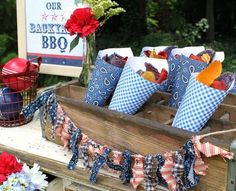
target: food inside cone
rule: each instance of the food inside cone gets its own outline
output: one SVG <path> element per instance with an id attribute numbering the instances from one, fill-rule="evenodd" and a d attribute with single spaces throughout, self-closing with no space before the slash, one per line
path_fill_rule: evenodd
<path id="1" fill-rule="evenodd" d="M 109 57 L 107 53 L 102 59 L 108 63 L 117 67 L 122 68 L 123 68 L 126 63 L 128 58 L 127 56 L 125 57 L 123 57 L 117 54 L 118 53 L 114 53 L 111 55 Z"/>
<path id="2" fill-rule="evenodd" d="M 107 55 L 109 56 L 115 53 L 119 55 L 119 56 L 126 57 L 132 57 L 134 56 L 131 48 L 107 48 L 109 49 L 100 50 L 98 53 L 98 57 L 101 58 L 102 58 Z"/>
<path id="3" fill-rule="evenodd" d="M 144 47 L 141 52 L 140 56 L 151 58 L 164 59 L 168 59 L 169 56 L 172 50 L 173 49 L 177 47 L 175 46 L 160 46 L 156 47 Z"/>
<path id="4" fill-rule="evenodd" d="M 146 71 L 139 70 L 137 73 L 146 80 L 147 80 L 154 83 L 159 83 L 159 84 L 166 80 L 168 77 L 168 73 L 166 69 L 162 68 L 161 72 L 158 71 L 152 64 L 145 62 Z"/>

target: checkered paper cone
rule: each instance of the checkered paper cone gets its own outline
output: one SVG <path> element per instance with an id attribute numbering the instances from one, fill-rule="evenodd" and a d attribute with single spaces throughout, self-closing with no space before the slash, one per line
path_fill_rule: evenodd
<path id="1" fill-rule="evenodd" d="M 198 73 L 194 73 L 191 77 L 184 96 L 180 106 L 175 116 L 172 126 L 178 128 L 179 128 L 196 133 L 200 131 L 204 126 L 215 111 L 232 88 L 232 85 L 227 91 L 219 90 L 215 89 L 207 86 L 201 83 L 196 80 L 196 77 Z"/>
<path id="2" fill-rule="evenodd" d="M 156 68 L 160 71 L 164 67 L 168 72 L 168 65 L 166 60 L 154 59 L 155 58 L 133 57 L 128 59 L 127 63 L 124 68 L 110 104 L 108 109 L 129 114 L 135 114 L 141 107 L 155 92 L 159 91 L 163 91 L 164 87 L 164 82 L 161 84 L 153 83 L 142 78 L 137 72 L 139 70 L 145 71 L 144 62 L 150 63 Z"/>
<path id="3" fill-rule="evenodd" d="M 170 71 L 170 79 L 173 79 L 172 83 L 173 83 L 171 88 L 171 84 L 168 88 L 171 89 L 171 97 L 169 101 L 169 105 L 170 107 L 179 108 L 180 105 L 186 90 L 188 84 L 192 73 L 199 72 L 201 71 L 207 67 L 206 63 L 195 60 L 193 60 L 183 55 L 182 55 L 177 59 L 172 56 L 172 61 L 170 56 L 169 63 Z"/>
<path id="4" fill-rule="evenodd" d="M 106 55 L 110 56 L 111 54 L 116 53 L 121 56 L 124 57 L 129 56 L 127 57 L 132 57 L 133 55 L 132 50 L 129 48 L 109 48 L 111 49 L 107 49 L 99 51 L 96 61 L 95 66 L 92 72 L 91 76 L 85 96 L 84 101 L 85 102 L 94 105 L 103 106 L 106 101 L 114 91 L 118 82 L 123 69 L 110 64 L 103 60 L 102 58 Z"/>
<path id="5" fill-rule="evenodd" d="M 95 66 L 91 75 L 87 90 L 85 95 L 84 102 L 94 105 L 103 106 L 106 101 L 113 92 L 118 82 L 123 69 L 110 64 L 106 62 L 103 59 L 99 58 L 96 61 Z"/>

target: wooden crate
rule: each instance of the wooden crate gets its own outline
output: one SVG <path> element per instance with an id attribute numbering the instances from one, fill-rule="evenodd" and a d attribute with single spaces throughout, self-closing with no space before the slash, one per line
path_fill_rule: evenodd
<path id="1" fill-rule="evenodd" d="M 82 129 L 82 131 L 97 142 L 103 145 L 108 145 L 114 148 L 122 151 L 127 149 L 135 153 L 139 153 L 143 155 L 148 154 L 152 154 L 163 153 L 172 150 L 176 150 L 186 142 L 193 134 L 183 130 L 171 127 L 171 124 L 176 112 L 176 110 L 167 106 L 167 101 L 170 95 L 163 93 L 158 93 L 151 97 L 151 98 L 135 116 L 128 115 L 108 110 L 107 107 L 99 107 L 82 103 L 85 91 L 85 89 L 73 82 L 64 85 L 56 89 L 56 94 L 61 105 L 67 114 L 77 126 Z M 225 161 L 218 157 L 214 157 L 209 159 L 205 159 L 206 163 L 209 167 L 207 176 L 201 178 L 200 185 L 192 190 L 222 191 L 227 189 L 227 181 L 228 165 Z M 233 95 L 229 95 L 217 110 L 200 134 L 214 131 L 231 129 L 236 127 L 236 97 Z M 226 149 L 229 149 L 230 145 L 236 136 L 236 132 L 231 134 L 221 135 L 217 135 L 206 138 L 206 140 L 210 142 Z M 51 141 L 51 125 L 48 123 L 43 127 L 43 131 L 46 138 Z M 56 138 L 54 142 L 61 145 L 60 139 Z"/>

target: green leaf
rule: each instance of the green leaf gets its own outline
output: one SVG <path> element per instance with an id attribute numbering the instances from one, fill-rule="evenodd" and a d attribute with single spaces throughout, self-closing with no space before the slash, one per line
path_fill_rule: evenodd
<path id="1" fill-rule="evenodd" d="M 72 41 L 70 44 L 70 52 L 78 45 L 79 41 L 79 35 L 77 35 Z"/>
<path id="2" fill-rule="evenodd" d="M 81 0 L 74 0 L 74 3 L 76 6 L 81 3 Z"/>

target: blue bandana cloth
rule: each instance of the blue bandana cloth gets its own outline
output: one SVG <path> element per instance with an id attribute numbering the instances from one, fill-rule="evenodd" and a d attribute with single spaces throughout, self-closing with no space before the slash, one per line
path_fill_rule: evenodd
<path id="1" fill-rule="evenodd" d="M 96 160 L 95 160 L 92 168 L 92 172 L 90 178 L 90 182 L 95 183 L 96 183 L 96 181 L 97 175 L 99 171 L 105 163 L 107 160 L 108 156 L 111 152 L 112 150 L 108 148 L 102 153 L 104 154 L 99 155 Z"/>
<path id="2" fill-rule="evenodd" d="M 169 102 L 169 106 L 176 108 L 179 108 L 181 102 L 184 95 L 192 73 L 199 72 L 206 68 L 208 66 L 206 63 L 195 60 L 193 60 L 183 55 L 182 55 L 178 58 L 174 58 L 173 54 L 169 59 L 170 73 L 169 79 L 170 77 L 169 84 L 170 82 L 168 89 L 171 90 L 171 95 L 172 95 Z"/>
<path id="3" fill-rule="evenodd" d="M 163 177 L 162 176 L 160 171 L 163 166 L 164 166 L 165 162 L 165 160 L 163 156 L 159 154 L 158 155 L 157 153 L 156 158 L 158 162 L 157 167 L 156 174 L 160 183 L 166 185 L 167 185 L 167 184 Z"/>
<path id="4" fill-rule="evenodd" d="M 197 185 L 198 184 L 200 179 L 198 175 L 196 175 L 194 171 L 194 167 L 195 159 L 196 159 L 194 150 L 192 141 L 190 140 L 186 142 L 183 147 L 185 150 L 184 162 L 185 178 L 185 187 L 189 189 Z"/>
<path id="5" fill-rule="evenodd" d="M 85 96 L 84 101 L 87 103 L 100 106 L 103 106 L 106 101 L 114 91 L 118 82 L 123 69 L 124 68 L 120 68 L 108 63 L 102 59 L 101 58 L 97 58 L 94 69 L 93 69 L 89 83 Z"/>
<path id="6" fill-rule="evenodd" d="M 122 166 L 120 165 L 114 164 L 112 160 L 109 158 L 107 158 L 107 162 L 106 163 L 109 168 L 114 170 L 117 171 L 122 171 Z"/>
<path id="7" fill-rule="evenodd" d="M 176 70 L 176 66 L 178 62 L 178 61 L 177 57 L 176 59 L 174 55 L 170 54 L 167 61 L 168 61 L 169 70 L 168 75 L 168 79 L 165 83 L 167 84 L 165 84 L 167 88 L 166 91 L 167 92 L 171 93 L 174 87 L 174 82 L 176 79 L 176 74 L 175 76 Z"/>
<path id="8" fill-rule="evenodd" d="M 72 135 L 70 141 L 70 147 L 73 153 L 73 155 L 68 165 L 68 169 L 70 170 L 74 170 L 77 164 L 79 157 L 79 155 L 78 140 L 82 133 L 82 131 L 78 128 Z"/>
<path id="9" fill-rule="evenodd" d="M 51 123 L 54 127 L 55 129 L 56 127 L 57 111 L 58 103 L 56 99 L 56 95 L 54 94 L 52 94 L 49 98 L 47 102 L 47 104 L 49 107 L 49 113 L 48 111 L 50 122 L 51 120 Z"/>
<path id="10" fill-rule="evenodd" d="M 132 162 L 131 153 L 127 150 L 122 153 L 123 160 L 122 169 L 121 173 L 120 178 L 123 183 L 123 184 L 128 183 L 129 183 L 131 178 L 132 178 L 132 167 L 131 169 Z"/>
<path id="11" fill-rule="evenodd" d="M 42 93 L 38 98 L 31 103 L 26 106 L 22 111 L 26 119 L 31 119 L 36 111 L 47 103 L 48 100 L 51 95 L 55 93 L 54 92 L 53 90 L 48 90 L 50 91 L 46 91 Z"/>

